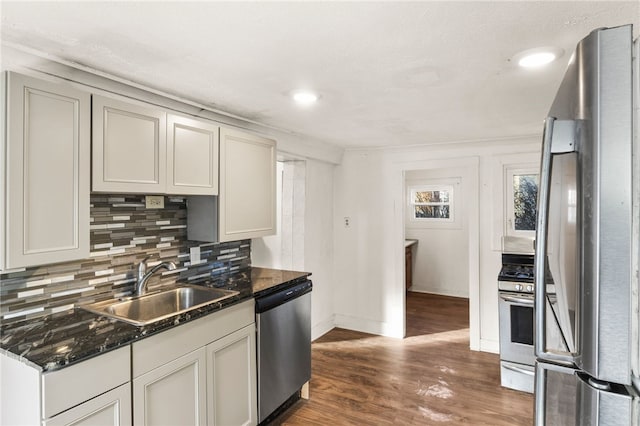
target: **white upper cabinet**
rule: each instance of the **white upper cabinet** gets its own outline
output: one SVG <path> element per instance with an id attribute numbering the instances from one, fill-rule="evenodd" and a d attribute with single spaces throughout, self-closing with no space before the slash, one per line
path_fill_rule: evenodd
<path id="1" fill-rule="evenodd" d="M 165 193 L 166 165 L 166 112 L 141 103 L 125 102 L 93 94 L 93 160 L 92 187 L 94 191 L 121 193 Z"/>
<path id="2" fill-rule="evenodd" d="M 100 192 L 123 193 L 158 193 L 192 195 L 218 195 L 218 177 L 219 127 L 213 123 L 173 114 L 144 103 L 132 101 L 124 101 L 93 95 L 93 190 Z"/>
<path id="3" fill-rule="evenodd" d="M 222 128 L 220 132 L 220 186 L 219 209 L 219 242 L 232 241 L 259 237 L 275 234 L 276 230 L 276 144 L 273 140 L 234 130 Z"/>
<path id="4" fill-rule="evenodd" d="M 87 258 L 89 253 L 90 128 L 90 94 L 65 85 L 47 82 L 7 72 L 6 148 L 4 169 L 6 191 L 4 264 L 1 269 L 17 268 Z"/>
<path id="5" fill-rule="evenodd" d="M 167 193 L 199 195 L 218 195 L 218 175 L 219 127 L 211 123 L 206 122 L 172 114 L 167 115 Z"/>

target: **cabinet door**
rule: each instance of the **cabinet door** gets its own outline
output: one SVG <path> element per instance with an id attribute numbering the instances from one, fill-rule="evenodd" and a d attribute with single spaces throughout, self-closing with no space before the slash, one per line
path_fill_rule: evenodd
<path id="1" fill-rule="evenodd" d="M 203 195 L 218 195 L 218 173 L 219 127 L 213 124 L 168 113 L 167 120 L 167 193 L 174 194 Z"/>
<path id="2" fill-rule="evenodd" d="M 135 425 L 179 425 L 183 426 L 194 425 L 204 425 L 206 421 L 206 377 L 205 368 L 206 360 L 205 347 L 192 352 L 138 377 L 133 379 L 133 420 Z"/>
<path id="3" fill-rule="evenodd" d="M 94 191 L 121 193 L 165 193 L 166 175 L 166 113 L 143 103 L 131 103 L 93 95 L 93 151 L 92 155 L 93 173 L 92 187 Z"/>
<path id="4" fill-rule="evenodd" d="M 15 268 L 87 258 L 89 254 L 89 200 L 90 94 L 63 85 L 47 82 L 8 72 L 7 82 L 6 207 L 6 239 L 5 268 Z"/>
<path id="5" fill-rule="evenodd" d="M 276 208 L 276 141 L 228 129 L 222 128 L 220 132 L 220 186 L 219 209 L 219 238 L 220 242 L 246 239 L 275 234 Z"/>
<path id="6" fill-rule="evenodd" d="M 105 426 L 109 425 L 118 426 L 131 426 L 131 388 L 129 383 L 127 383 L 62 413 L 43 422 L 44 426 L 93 426 L 98 425 Z"/>
<path id="7" fill-rule="evenodd" d="M 251 324 L 225 337 L 210 344 L 206 347 L 207 355 L 207 396 L 208 424 L 220 426 L 227 425 L 252 425 L 257 423 L 256 341 L 255 324 Z"/>

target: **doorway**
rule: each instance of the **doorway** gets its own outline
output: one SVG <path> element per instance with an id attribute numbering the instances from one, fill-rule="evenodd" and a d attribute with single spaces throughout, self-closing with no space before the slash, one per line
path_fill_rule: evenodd
<path id="1" fill-rule="evenodd" d="M 407 324 L 407 309 L 425 294 L 448 298 L 458 298 L 462 304 L 468 306 L 468 324 L 471 349 L 478 350 L 480 341 L 479 304 L 479 195 L 478 157 L 423 162 L 403 165 L 402 172 L 403 179 L 401 213 L 403 254 L 406 254 L 406 240 L 416 240 L 411 246 L 411 271 L 402 273 L 403 280 L 405 336 L 412 332 L 411 324 Z M 405 281 L 410 276 L 410 282 Z"/>

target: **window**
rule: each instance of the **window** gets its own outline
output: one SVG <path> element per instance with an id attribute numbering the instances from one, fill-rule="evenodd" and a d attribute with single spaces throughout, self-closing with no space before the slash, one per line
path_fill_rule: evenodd
<path id="1" fill-rule="evenodd" d="M 535 169 L 511 169 L 507 168 L 505 177 L 506 195 L 506 235 L 519 236 L 532 236 L 535 232 L 537 208 L 538 182 L 538 171 Z"/>
<path id="2" fill-rule="evenodd" d="M 411 219 L 417 221 L 453 221 L 453 186 L 445 185 L 447 186 L 423 186 L 410 188 L 410 200 L 409 200 L 411 215 Z"/>

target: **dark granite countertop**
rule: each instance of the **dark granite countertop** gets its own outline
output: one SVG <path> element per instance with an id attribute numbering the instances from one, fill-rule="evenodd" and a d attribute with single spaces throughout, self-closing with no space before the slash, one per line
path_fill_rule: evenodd
<path id="1" fill-rule="evenodd" d="M 312 274 L 304 272 L 270 269 L 266 268 L 252 267 L 251 270 L 251 274 L 252 290 L 255 297 L 265 296 L 279 290 L 280 288 L 299 282 L 304 281 Z"/>
<path id="2" fill-rule="evenodd" d="M 285 285 L 305 279 L 309 273 L 260 268 L 249 268 L 243 271 L 212 277 L 189 283 L 198 285 L 235 290 L 239 292 L 235 297 L 162 320 L 146 326 L 139 327 L 92 313 L 79 308 L 47 316 L 40 318 L 0 326 L 0 353 L 14 358 L 42 371 L 52 371 L 90 358 L 100 354 L 129 344 L 133 342 L 254 297 L 268 294 Z"/>

